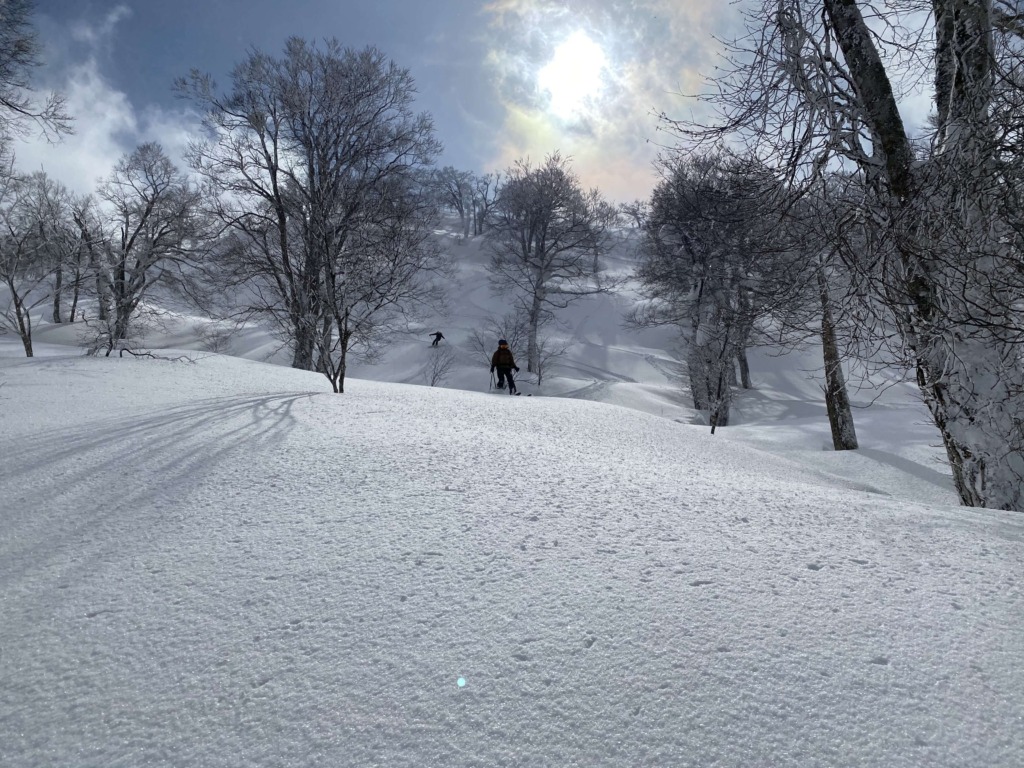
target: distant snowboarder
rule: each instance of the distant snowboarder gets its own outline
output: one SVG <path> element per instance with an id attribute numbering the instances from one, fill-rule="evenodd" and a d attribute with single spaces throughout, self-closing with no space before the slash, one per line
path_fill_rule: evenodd
<path id="1" fill-rule="evenodd" d="M 432 334 L 434 338 L 433 342 L 432 342 L 431 346 L 438 346 L 440 340 L 446 337 L 439 331 Z"/>
<path id="2" fill-rule="evenodd" d="M 516 388 L 512 373 L 513 369 L 517 374 L 520 370 L 516 365 L 513 355 L 505 338 L 498 341 L 498 349 L 492 354 L 490 373 L 497 371 L 497 385 L 499 389 L 503 389 L 505 385 L 505 380 L 507 377 L 510 396 L 518 393 Z"/>

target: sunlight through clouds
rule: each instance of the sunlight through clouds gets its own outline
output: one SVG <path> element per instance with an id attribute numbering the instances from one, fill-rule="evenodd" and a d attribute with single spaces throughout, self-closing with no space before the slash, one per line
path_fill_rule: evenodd
<path id="1" fill-rule="evenodd" d="M 603 49 L 583 32 L 575 31 L 563 42 L 558 45 L 551 60 L 538 71 L 537 81 L 540 88 L 550 95 L 550 112 L 567 121 L 584 112 L 589 102 L 600 94 L 602 87 L 602 76 L 607 64 Z"/>
<path id="2" fill-rule="evenodd" d="M 684 4 L 670 0 L 593 0 L 568 4 L 551 0 L 496 0 L 485 8 L 490 47 L 487 68 L 506 116 L 496 136 L 493 167 L 502 168 L 522 157 L 538 158 L 557 150 L 573 157 L 575 168 L 587 185 L 599 186 L 608 198 L 623 201 L 647 197 L 656 178 L 651 166 L 666 135 L 659 133 L 655 113 L 698 110 L 700 104 L 679 94 L 699 92 L 703 74 L 712 71 L 720 48 L 714 37 L 740 18 L 736 7 L 713 0 L 696 0 Z"/>

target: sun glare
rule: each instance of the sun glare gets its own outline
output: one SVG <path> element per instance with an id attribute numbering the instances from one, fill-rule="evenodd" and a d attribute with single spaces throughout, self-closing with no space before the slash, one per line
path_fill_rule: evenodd
<path id="1" fill-rule="evenodd" d="M 587 101 L 602 91 L 602 72 L 606 65 L 606 58 L 602 48 L 584 33 L 579 31 L 572 34 L 556 48 L 553 59 L 538 72 L 538 86 L 550 95 L 550 112 L 563 119 L 572 119 L 584 112 Z"/>

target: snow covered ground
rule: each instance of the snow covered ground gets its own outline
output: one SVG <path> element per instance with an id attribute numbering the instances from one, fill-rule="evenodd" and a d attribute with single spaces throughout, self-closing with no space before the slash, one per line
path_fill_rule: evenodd
<path id="1" fill-rule="evenodd" d="M 1024 516 L 958 508 L 934 433 L 912 391 L 898 384 L 855 414 L 862 450 L 833 453 L 811 354 L 754 358 L 755 389 L 738 400 L 735 425 L 710 436 L 678 385 L 669 334 L 621 329 L 622 297 L 599 297 L 573 308 L 563 329 L 576 343 L 541 389 L 523 379 L 524 398 L 487 392 L 487 367 L 466 344 L 485 313 L 500 311 L 469 258 L 458 307 L 437 322 L 460 361 L 443 387 L 422 387 L 431 328 L 396 347 L 380 367 L 360 367 L 342 396 L 333 395 L 324 377 L 272 364 L 274 344 L 252 330 L 229 341 L 230 356 L 205 353 L 188 317 L 150 337 L 152 347 L 183 349 L 191 361 L 82 357 L 70 329 L 40 325 L 36 359 L 27 360 L 9 335 L 0 343 L 0 766 L 47 766 L 1024 766 Z M 864 407 L 881 391 L 870 387 L 853 398 Z"/>

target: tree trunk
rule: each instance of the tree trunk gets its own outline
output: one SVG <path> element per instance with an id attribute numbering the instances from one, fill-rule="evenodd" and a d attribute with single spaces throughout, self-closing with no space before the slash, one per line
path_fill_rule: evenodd
<path id="1" fill-rule="evenodd" d="M 317 321 L 312 304 L 313 300 L 307 278 L 304 277 L 298 281 L 299 285 L 297 289 L 302 292 L 295 300 L 295 308 L 292 313 L 294 325 L 294 346 L 292 367 L 297 369 L 311 371 L 315 369 L 315 354 L 317 330 Z"/>
<path id="2" fill-rule="evenodd" d="M 8 286 L 11 294 L 14 307 L 19 336 L 22 342 L 26 357 L 33 357 L 33 350 L 31 332 L 31 318 L 13 284 L 8 280 Z"/>
<path id="3" fill-rule="evenodd" d="M 105 323 L 108 319 L 107 298 L 105 287 L 105 283 L 101 275 L 97 274 L 96 280 L 97 286 L 97 295 L 98 305 L 97 312 L 98 320 Z"/>
<path id="4" fill-rule="evenodd" d="M 710 424 L 712 435 L 718 426 L 728 426 L 730 415 L 732 395 L 732 380 L 735 374 L 735 350 L 730 340 L 730 330 L 727 325 L 724 337 L 714 339 L 715 346 L 709 346 L 706 351 L 707 360 L 709 391 L 711 398 Z"/>
<path id="5" fill-rule="evenodd" d="M 750 377 L 750 370 L 746 347 L 740 347 L 737 352 L 737 359 L 740 375 L 740 384 L 743 389 L 752 389 L 752 385 Z"/>
<path id="6" fill-rule="evenodd" d="M 116 317 L 111 338 L 112 346 L 114 342 L 123 341 L 127 340 L 129 333 L 131 316 L 133 312 L 133 308 L 132 303 L 118 302 L 116 308 Z"/>
<path id="7" fill-rule="evenodd" d="M 336 379 L 334 388 L 336 393 L 343 394 L 344 392 L 345 379 L 347 366 L 347 356 L 351 335 L 351 331 L 349 327 L 349 311 L 346 309 L 338 330 L 340 351 L 336 375 Z"/>
<path id="8" fill-rule="evenodd" d="M 687 355 L 687 370 L 694 407 L 698 411 L 710 411 L 712 406 L 713 392 L 709 384 L 708 367 L 703 348 L 693 345 Z"/>
<path id="9" fill-rule="evenodd" d="M 819 267 L 817 274 L 822 310 L 822 340 L 825 376 L 825 398 L 834 447 L 837 451 L 858 449 L 858 444 L 848 392 L 845 384 L 835 331 L 827 282 L 823 270 Z"/>
<path id="10" fill-rule="evenodd" d="M 59 266 L 55 271 L 55 281 L 53 293 L 53 300 L 52 321 L 56 324 L 61 324 L 62 320 L 61 305 L 61 299 L 63 283 L 63 269 Z"/>
<path id="11" fill-rule="evenodd" d="M 1020 387 L 1024 380 L 1019 351 L 970 324 L 968 316 L 946 316 L 950 306 L 970 307 L 978 297 L 990 308 L 990 297 L 956 295 L 958 287 L 942 269 L 942 252 L 931 258 L 937 247 L 949 249 L 952 238 L 936 241 L 928 235 L 928 216 L 917 194 L 912 149 L 897 107 L 890 81 L 855 0 L 824 0 L 824 8 L 834 29 L 883 165 L 879 166 L 897 207 L 894 218 L 909 223 L 897 245 L 905 272 L 908 303 L 904 340 L 916 359 L 918 385 L 944 443 L 958 494 L 963 505 L 1024 510 L 1024 448 L 1020 425 Z M 940 153 L 936 160 L 969 174 L 962 182 L 980 178 L 977 169 L 988 166 L 988 109 L 992 67 L 991 0 L 933 0 L 936 23 L 936 86 L 944 90 L 936 95 L 939 120 Z M 984 224 L 973 216 L 987 201 L 960 198 L 976 194 L 974 189 L 959 191 L 964 184 L 956 184 L 945 209 L 938 211 L 939 227 L 961 227 L 971 240 L 986 237 Z M 976 284 L 984 283 L 982 275 L 974 272 Z M 984 265 L 968 265 L 984 274 Z"/>
<path id="12" fill-rule="evenodd" d="M 527 370 L 532 373 L 536 373 L 539 366 L 539 345 L 538 341 L 540 324 L 543 310 L 544 295 L 538 290 L 534 294 L 532 303 L 528 313 L 528 337 Z"/>
<path id="13" fill-rule="evenodd" d="M 714 400 L 710 413 L 711 434 L 715 434 L 718 426 L 728 426 L 731 406 L 731 388 L 727 380 L 726 368 L 722 367 L 717 378 Z M 732 366 L 732 361 L 729 357 L 729 365 Z"/>

